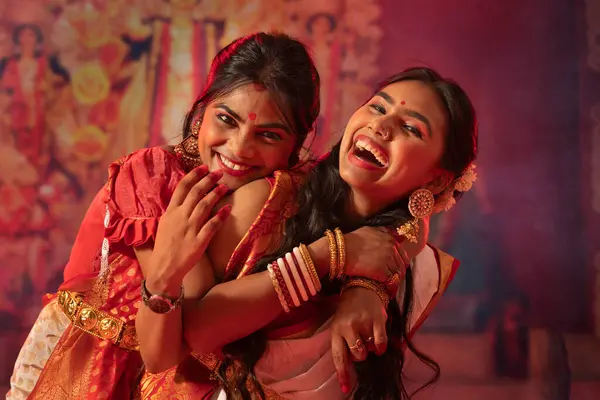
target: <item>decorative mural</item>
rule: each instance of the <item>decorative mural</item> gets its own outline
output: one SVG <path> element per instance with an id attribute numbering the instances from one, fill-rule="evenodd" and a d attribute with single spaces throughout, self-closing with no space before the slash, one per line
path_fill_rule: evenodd
<path id="1" fill-rule="evenodd" d="M 236 37 L 256 31 L 283 31 L 302 40 L 310 46 L 322 78 L 322 111 L 315 136 L 309 139 L 313 153 L 322 153 L 338 138 L 344 121 L 367 96 L 378 73 L 376 62 L 382 34 L 377 22 L 381 12 L 376 0 L 297 1 L 241 0 L 200 1 L 196 0 L 5 0 L 0 3 L 0 187 L 0 314 L 3 322 L 0 334 L 0 347 L 13 351 L 0 361 L 1 380 L 8 375 L 16 352 L 41 306 L 41 296 L 58 285 L 80 222 L 89 203 L 106 178 L 106 167 L 112 161 L 139 148 L 177 141 L 182 133 L 184 115 L 200 92 L 211 60 L 218 50 Z"/>

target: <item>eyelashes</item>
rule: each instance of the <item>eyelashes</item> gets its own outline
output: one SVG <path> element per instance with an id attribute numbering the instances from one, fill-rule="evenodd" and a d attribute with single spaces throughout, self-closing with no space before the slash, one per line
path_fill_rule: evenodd
<path id="1" fill-rule="evenodd" d="M 235 127 L 239 125 L 234 118 L 227 114 L 223 113 L 219 113 L 215 115 L 219 121 L 231 127 Z M 256 135 L 262 136 L 270 142 L 277 142 L 282 140 L 281 135 L 271 131 L 258 131 Z"/>
<path id="2" fill-rule="evenodd" d="M 423 134 L 420 129 L 420 128 L 414 125 L 409 124 L 403 121 L 400 127 L 405 131 L 411 134 L 420 139 L 423 139 Z M 381 115 L 386 115 L 387 111 L 383 105 L 375 103 L 371 103 L 373 104 L 369 104 L 369 108 Z"/>

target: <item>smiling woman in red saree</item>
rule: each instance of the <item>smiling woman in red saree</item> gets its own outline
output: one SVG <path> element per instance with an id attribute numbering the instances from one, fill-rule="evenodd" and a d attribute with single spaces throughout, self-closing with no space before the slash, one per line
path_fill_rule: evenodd
<path id="1" fill-rule="evenodd" d="M 258 255 L 242 265 L 210 265 L 195 258 L 184 244 L 166 242 L 160 237 L 182 237 L 176 232 L 184 230 L 189 221 L 173 215 L 162 219 L 152 257 L 146 259 L 146 280 L 141 290 L 172 298 L 192 281 L 181 280 L 189 271 L 202 275 L 205 295 L 185 303 L 182 326 L 181 313 L 164 314 L 145 299 L 136 319 L 142 357 L 149 373 L 142 380 L 142 398 L 163 398 L 169 394 L 182 398 L 283 398 L 288 399 L 405 398 L 401 376 L 404 346 L 410 346 L 410 337 L 426 318 L 449 283 L 458 263 L 451 257 L 429 247 L 419 258 L 433 257 L 435 262 L 407 269 L 402 291 L 391 283 L 401 275 L 392 275 L 391 282 L 345 261 L 361 242 L 350 241 L 363 224 L 392 228 L 399 225 L 397 240 L 415 240 L 416 222 L 434 211 L 448 210 L 459 194 L 471 188 L 477 139 L 475 118 L 471 103 L 460 87 L 427 69 L 410 69 L 393 77 L 350 119 L 341 143 L 306 176 L 304 185 L 296 189 L 294 176 L 278 175 L 274 188 L 257 181 L 248 193 L 243 186 L 235 193 L 244 201 L 232 201 L 232 219 L 211 242 L 212 252 L 238 242 L 233 226 L 244 218 L 236 209 L 253 201 L 249 194 L 268 193 L 271 200 L 293 195 L 296 206 L 291 216 L 285 208 L 275 208 L 268 216 L 278 215 L 280 223 L 271 223 L 272 229 L 253 239 L 262 243 Z M 356 376 L 342 373 L 349 349 L 354 359 L 365 360 L 367 347 L 373 346 L 378 354 L 357 365 Z M 216 275 L 234 273 L 237 279 L 214 285 L 213 270 Z M 343 312 L 354 309 L 363 316 L 349 326 Z M 342 280 L 342 296 L 328 282 Z M 302 241 L 311 242 L 312 249 L 296 249 Z M 320 245 L 329 249 L 329 257 L 314 250 Z M 386 329 L 390 337 L 390 346 L 383 345 Z M 193 367 L 195 359 L 210 368 Z M 317 267 L 310 279 L 304 271 Z M 340 296 L 339 310 L 332 306 Z M 186 338 L 177 342 L 178 331 Z M 430 361 L 417 351 L 418 358 Z M 410 312 L 414 300 L 418 307 Z"/>
<path id="2" fill-rule="evenodd" d="M 83 396 L 89 390 L 116 398 L 130 392 L 133 377 L 139 372 L 141 365 L 132 324 L 140 301 L 138 285 L 142 275 L 133 247 L 153 242 L 159 219 L 165 211 L 176 184 L 193 168 L 203 163 L 212 171 L 223 170 L 220 182 L 233 191 L 246 183 L 272 175 L 275 170 L 288 168 L 298 163 L 301 147 L 319 112 L 319 77 L 304 45 L 286 35 L 258 33 L 238 39 L 222 50 L 213 62 L 204 91 L 192 106 L 185 124 L 183 142 L 173 148 L 142 149 L 112 164 L 109 168 L 109 181 L 94 199 L 84 218 L 64 272 L 64 281 L 58 294 L 50 295 L 19 355 L 11 382 L 10 399 L 26 398 L 37 384 L 31 399 L 55 393 Z M 240 120 L 239 116 L 248 116 L 253 111 L 257 118 Z M 224 156 L 233 167 L 221 166 Z"/>
<path id="3" fill-rule="evenodd" d="M 19 355 L 11 382 L 10 398 L 95 397 L 119 399 L 130 394 L 142 367 L 134 323 L 141 300 L 139 286 L 144 276 L 136 249 L 151 245 L 156 239 L 159 219 L 166 213 L 174 190 L 180 180 L 203 160 L 212 172 L 207 179 L 224 183 L 232 190 L 297 163 L 299 150 L 318 113 L 318 75 L 303 45 L 284 35 L 255 34 L 240 39 L 224 49 L 216 59 L 205 91 L 194 106 L 186 123 L 186 139 L 174 149 L 151 148 L 138 151 L 112 164 L 107 185 L 94 199 L 84 219 L 64 273 L 65 280 L 57 294 L 47 296 L 46 303 Z M 387 252 L 373 247 L 365 255 L 384 260 L 398 255 L 391 245 Z M 262 218 L 253 229 L 270 230 L 275 225 L 267 218 Z M 232 262 L 239 263 L 251 256 L 241 246 Z M 214 259 L 228 261 L 236 242 L 229 251 L 213 255 Z M 390 235 L 380 232 L 371 235 L 372 246 Z M 211 238 L 207 237 L 191 247 L 196 249 L 205 248 Z M 211 192 L 211 202 L 224 193 L 221 186 Z M 256 216 L 267 199 L 266 195 L 257 206 Z M 267 208 L 266 216 L 282 210 Z M 235 70 L 237 74 L 222 74 L 223 69 Z M 404 262 L 392 259 L 390 265 Z M 206 206 L 204 198 L 197 201 Z M 383 262 L 381 270 L 388 270 Z"/>

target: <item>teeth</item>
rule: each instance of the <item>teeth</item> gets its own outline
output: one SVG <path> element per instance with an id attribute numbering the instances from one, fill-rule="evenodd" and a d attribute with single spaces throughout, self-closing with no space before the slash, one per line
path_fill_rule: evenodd
<path id="1" fill-rule="evenodd" d="M 360 140 L 356 141 L 355 146 L 361 150 L 365 150 L 371 153 L 377 160 L 380 164 L 384 166 L 387 165 L 387 161 L 386 156 L 379 151 L 380 150 L 375 147 L 371 146 L 369 142 L 365 141 L 366 140 L 358 139 Z"/>
<path id="2" fill-rule="evenodd" d="M 234 163 L 226 158 L 219 154 L 218 155 L 222 163 L 229 168 L 230 168 L 234 170 L 243 171 L 250 169 L 250 167 L 244 166 L 239 165 Z"/>

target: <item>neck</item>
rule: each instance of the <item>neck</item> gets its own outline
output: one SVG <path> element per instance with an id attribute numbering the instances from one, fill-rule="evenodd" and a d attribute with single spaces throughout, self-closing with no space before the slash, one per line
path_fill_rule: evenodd
<path id="1" fill-rule="evenodd" d="M 375 214 L 382 209 L 378 206 L 369 197 L 351 188 L 348 198 L 346 200 L 345 210 L 350 217 L 353 223 L 359 222 L 364 220 L 370 216 Z"/>

